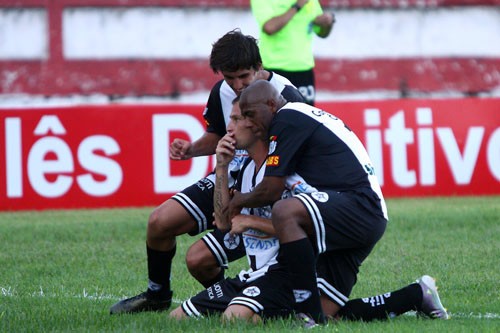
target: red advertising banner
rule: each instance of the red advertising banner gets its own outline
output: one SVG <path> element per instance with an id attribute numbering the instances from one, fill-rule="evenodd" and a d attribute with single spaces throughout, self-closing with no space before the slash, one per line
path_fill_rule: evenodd
<path id="1" fill-rule="evenodd" d="M 189 161 L 170 161 L 168 151 L 170 142 L 177 136 L 193 141 L 204 133 L 201 105 L 108 105 L 30 109 L 0 109 L 0 210 L 118 207 L 158 205 L 173 194 L 194 183 L 213 169 L 212 157 L 199 157 Z M 371 157 L 385 196 L 500 195 L 500 99 L 454 99 L 448 100 L 405 100 L 319 103 L 319 107 L 341 118 L 363 141 Z"/>

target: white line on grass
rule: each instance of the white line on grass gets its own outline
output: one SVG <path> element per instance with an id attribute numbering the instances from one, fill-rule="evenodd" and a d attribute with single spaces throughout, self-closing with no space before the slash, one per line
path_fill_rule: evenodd
<path id="1" fill-rule="evenodd" d="M 41 285 L 38 291 L 35 291 L 28 295 L 35 297 L 60 298 L 66 297 L 97 300 L 119 300 L 125 298 L 126 296 L 119 297 L 119 296 L 100 293 L 101 294 L 95 293 L 91 294 L 84 288 L 81 294 L 77 294 L 71 295 L 64 293 L 60 295 L 56 293 L 45 293 Z M 449 312 L 451 319 L 455 318 L 466 319 L 500 319 L 500 314 L 487 312 L 485 313 L 476 313 L 472 312 L 468 313 L 456 312 L 458 313 Z M 10 286 L 8 287 L 0 287 L 1 296 L 6 297 L 15 297 L 19 296 L 17 292 Z M 177 299 L 173 299 L 173 303 L 181 304 L 184 300 Z M 416 312 L 410 311 L 404 315 L 411 316 L 416 316 Z"/>
<path id="2" fill-rule="evenodd" d="M 448 311 L 449 316 L 450 315 L 451 319 L 455 318 L 460 319 L 500 319 L 500 314 L 492 313 L 486 312 L 488 313 L 476 313 L 472 312 L 468 313 L 456 312 L 450 312 Z M 406 316 L 417 316 L 417 313 L 414 311 L 410 311 L 404 314 Z"/>

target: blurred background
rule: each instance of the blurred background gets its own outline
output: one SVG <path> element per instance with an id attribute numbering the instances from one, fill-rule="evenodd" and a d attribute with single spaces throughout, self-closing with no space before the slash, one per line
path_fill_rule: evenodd
<path id="1" fill-rule="evenodd" d="M 162 101 L 180 103 L 204 103 L 212 84 L 221 77 L 214 75 L 207 65 L 212 43 L 229 30 L 240 28 L 243 33 L 258 37 L 258 29 L 249 7 L 249 1 L 209 0 L 1 0 L 0 5 L 0 106 L 51 104 L 106 103 L 114 101 Z M 456 97 L 500 97 L 500 0 L 332 0 L 320 1 L 325 11 L 334 12 L 337 20 L 331 35 L 325 39 L 316 38 L 314 42 L 316 61 L 317 101 L 333 100 Z"/>

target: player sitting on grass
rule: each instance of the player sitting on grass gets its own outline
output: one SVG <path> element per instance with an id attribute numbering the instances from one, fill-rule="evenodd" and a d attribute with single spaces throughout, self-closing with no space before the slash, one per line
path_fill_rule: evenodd
<path id="1" fill-rule="evenodd" d="M 231 228 L 232 242 L 226 237 L 227 243 L 243 242 L 248 245 L 247 256 L 251 268 L 247 271 L 243 271 L 235 278 L 222 280 L 188 300 L 172 312 L 169 316 L 179 319 L 218 313 L 223 313 L 224 318 L 242 318 L 256 322 L 266 318 L 292 315 L 294 310 L 289 302 L 294 302 L 288 275 L 276 261 L 277 246 L 273 228 L 270 222 L 270 207 L 244 210 L 242 215 L 238 215 L 228 224 L 227 203 L 230 195 L 227 190 L 227 163 L 235 148 L 247 148 L 252 160 L 245 164 L 237 189 L 244 192 L 256 186 L 262 178 L 265 167 L 263 164 L 268 150 L 263 141 L 259 140 L 243 126 L 243 121 L 236 103 L 233 109 L 227 135 L 219 143 L 217 150 L 217 175 L 214 202 L 217 221 L 227 221 L 218 225 L 225 229 Z M 396 291 L 376 296 L 351 300 L 346 303 L 336 315 L 335 319 L 368 321 L 392 318 L 408 311 L 415 310 L 432 318 L 448 319 L 448 315 L 440 301 L 434 281 L 431 277 L 425 275 L 415 283 Z M 294 193 L 313 192 L 317 190 L 304 183 L 300 177 L 288 177 L 286 186 Z M 251 250 L 251 244 L 275 244 L 268 250 L 262 251 Z M 305 322 L 304 326 L 309 327 L 316 324 L 306 316 L 298 315 Z M 243 240 L 239 240 L 236 234 L 243 234 Z"/>
<path id="2" fill-rule="evenodd" d="M 250 157 L 244 164 L 236 182 L 236 190 L 244 193 L 252 190 L 260 181 L 263 176 L 268 149 L 267 142 L 256 137 L 244 124 L 237 102 L 235 102 L 231 114 L 226 135 L 219 141 L 216 151 L 216 177 L 214 199 L 215 222 L 220 230 L 229 230 L 233 241 L 226 239 L 229 243 L 240 242 L 240 237 L 236 234 L 241 234 L 241 240 L 245 245 L 246 252 L 250 268 L 241 272 L 234 278 L 227 278 L 218 282 L 184 302 L 170 313 L 171 317 L 179 319 L 190 317 L 199 317 L 223 312 L 223 318 L 228 319 L 239 318 L 259 323 L 263 318 L 287 317 L 292 313 L 294 301 L 288 274 L 277 262 L 279 246 L 278 240 L 274 235 L 273 227 L 270 218 L 271 210 L 270 206 L 253 209 L 243 209 L 241 214 L 235 217 L 230 222 L 228 214 L 228 206 L 230 195 L 228 180 L 228 167 L 235 154 L 235 149 L 246 149 Z"/>
<path id="3" fill-rule="evenodd" d="M 176 237 L 183 234 L 196 235 L 213 228 L 213 199 L 214 175 L 213 173 L 176 194 L 154 209 L 149 218 L 147 225 L 146 245 L 148 276 L 149 280 L 147 290 L 135 296 L 119 301 L 110 308 L 110 314 L 133 313 L 145 311 L 164 311 L 170 307 L 173 293 L 171 289 L 171 265 L 176 252 Z M 262 69 L 262 63 L 256 39 L 248 35 L 243 35 L 238 29 L 227 33 L 213 44 L 210 56 L 210 66 L 214 73 L 221 73 L 224 77 L 214 85 L 210 93 L 203 115 L 207 125 L 206 131 L 201 138 L 191 142 L 177 138 L 170 145 L 170 158 L 174 160 L 185 160 L 197 156 L 210 155 L 214 153 L 218 142 L 225 134 L 233 99 L 241 93 L 249 84 L 258 79 L 269 81 L 289 101 L 303 101 L 302 95 L 286 78 Z M 229 262 L 243 257 L 245 252 L 242 246 L 229 249 L 224 246 L 224 235 L 217 231 L 210 234 L 213 245 L 222 250 L 219 258 L 214 258 L 204 242 L 196 250 L 196 255 L 192 255 L 187 261 L 189 272 L 206 287 L 224 278 L 224 268 Z M 243 157 L 237 155 L 229 167 L 232 176 L 236 175 Z"/>

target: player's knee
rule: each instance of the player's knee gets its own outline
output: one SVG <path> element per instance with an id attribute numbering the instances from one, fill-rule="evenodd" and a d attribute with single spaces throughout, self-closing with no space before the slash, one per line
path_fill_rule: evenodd
<path id="1" fill-rule="evenodd" d="M 199 240 L 192 245 L 191 245 L 186 254 L 186 264 L 188 269 L 192 276 L 198 279 L 202 279 L 214 269 L 217 269 L 218 267 L 217 263 L 213 255 L 205 244 L 202 240 Z"/>
<path id="2" fill-rule="evenodd" d="M 287 200 L 278 200 L 273 206 L 272 211 L 272 215 L 273 225 L 278 226 L 278 228 L 281 224 L 288 225 L 296 220 L 293 212 L 294 210 L 293 206 L 291 201 Z"/>
<path id="3" fill-rule="evenodd" d="M 168 200 L 161 205 L 155 208 L 150 215 L 148 221 L 148 236 L 158 237 L 157 238 L 173 236 L 174 237 L 187 232 L 194 228 L 194 223 L 189 218 L 189 216 L 182 207 L 171 200 Z"/>
<path id="4" fill-rule="evenodd" d="M 242 320 L 249 321 L 255 324 L 261 322 L 261 317 L 257 314 L 245 306 L 239 305 L 230 305 L 224 312 L 222 318 L 224 322 L 231 322 L 237 320 Z"/>
<path id="5" fill-rule="evenodd" d="M 187 316 L 180 306 L 179 307 L 170 312 L 169 317 L 175 319 L 179 320 L 186 319 L 187 317 Z"/>
<path id="6" fill-rule="evenodd" d="M 162 234 L 165 230 L 165 224 L 162 217 L 162 211 L 159 206 L 152 211 L 152 212 L 149 217 L 148 222 L 147 229 L 148 227 L 148 233 L 153 234 Z"/>
<path id="7" fill-rule="evenodd" d="M 320 297 L 320 299 L 323 311 L 325 316 L 330 319 L 335 319 L 341 307 L 326 296 L 322 294 Z"/>
<path id="8" fill-rule="evenodd" d="M 200 246 L 196 246 L 199 244 L 194 243 L 188 250 L 186 254 L 186 264 L 188 269 L 191 273 L 196 272 L 202 269 L 202 267 L 206 264 L 204 260 L 206 256 L 206 254 L 200 248 Z"/>
<path id="9" fill-rule="evenodd" d="M 299 200 L 292 198 L 290 199 L 280 200 L 274 204 L 272 211 L 272 222 L 280 242 L 287 242 L 301 238 L 307 235 L 312 235 L 314 227 L 307 211 Z"/>

